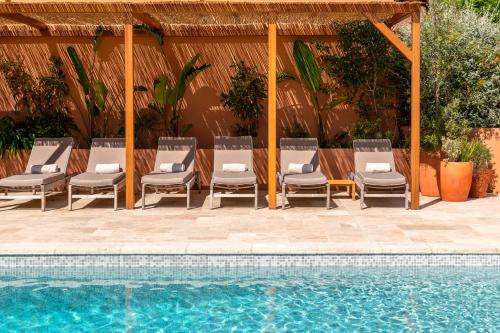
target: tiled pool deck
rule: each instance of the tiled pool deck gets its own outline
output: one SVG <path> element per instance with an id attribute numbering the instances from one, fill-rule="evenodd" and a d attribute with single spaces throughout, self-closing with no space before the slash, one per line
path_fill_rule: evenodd
<path id="1" fill-rule="evenodd" d="M 194 209 L 186 210 L 184 199 L 163 199 L 155 208 L 112 211 L 112 200 L 79 200 L 74 203 L 74 211 L 66 211 L 66 195 L 59 195 L 48 199 L 48 211 L 44 213 L 39 212 L 39 201 L 19 202 L 0 202 L 0 255 L 17 254 L 316 254 L 333 254 L 392 253 L 396 254 L 463 253 L 500 253 L 500 197 L 493 197 L 461 203 L 448 203 L 422 196 L 422 209 L 417 211 L 402 209 L 402 199 L 366 199 L 370 208 L 359 210 L 359 201 L 354 202 L 345 196 L 333 200 L 332 209 L 326 211 L 323 201 L 298 199 L 292 201 L 292 207 L 284 211 L 264 208 L 254 210 L 250 199 L 223 199 L 224 207 L 212 210 L 208 209 L 208 198 L 204 192 L 195 194 L 192 202 Z M 153 194 L 148 200 L 148 204 L 157 203 L 158 199 Z M 260 203 L 263 208 L 267 202 L 261 198 Z"/>

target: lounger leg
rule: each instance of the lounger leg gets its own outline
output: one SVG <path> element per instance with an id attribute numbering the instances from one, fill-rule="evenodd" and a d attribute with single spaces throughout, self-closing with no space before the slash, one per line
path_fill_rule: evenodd
<path id="1" fill-rule="evenodd" d="M 329 209 L 330 209 L 331 190 L 330 185 L 328 182 L 326 185 L 326 193 L 327 191 L 326 198 L 326 208 Z"/>
<path id="2" fill-rule="evenodd" d="M 255 187 L 254 192 L 255 197 L 254 200 L 254 205 L 255 209 L 258 209 L 258 185 L 256 184 L 253 186 Z"/>
<path id="3" fill-rule="evenodd" d="M 214 186 L 212 182 L 210 185 L 210 209 L 213 209 L 213 202 L 214 190 Z"/>
<path id="4" fill-rule="evenodd" d="M 118 205 L 118 185 L 115 185 L 113 186 L 114 190 L 114 209 L 116 212 Z"/>
<path id="5" fill-rule="evenodd" d="M 46 203 L 45 190 L 45 186 L 43 185 L 42 184 L 40 188 L 41 190 L 41 211 L 44 212 L 46 207 Z"/>
<path id="6" fill-rule="evenodd" d="M 141 203 L 142 207 L 142 211 L 143 210 L 145 209 L 145 205 L 146 189 L 146 184 L 142 184 L 142 194 L 141 199 L 142 205 Z"/>
<path id="7" fill-rule="evenodd" d="M 406 184 L 405 191 L 405 209 L 409 209 L 409 186 L 410 185 Z"/>
<path id="8" fill-rule="evenodd" d="M 286 185 L 283 181 L 282 186 L 282 207 L 283 211 L 285 209 L 286 199 Z"/>
<path id="9" fill-rule="evenodd" d="M 364 195 L 365 195 L 364 191 L 364 187 L 360 187 L 360 209 L 363 209 L 364 207 Z"/>
<path id="10" fill-rule="evenodd" d="M 186 205 L 187 209 L 190 209 L 190 196 L 191 188 L 190 188 L 191 186 L 189 182 L 186 186 L 187 194 L 187 201 Z"/>
<path id="11" fill-rule="evenodd" d="M 71 211 L 72 209 L 72 185 L 68 185 L 68 210 Z"/>

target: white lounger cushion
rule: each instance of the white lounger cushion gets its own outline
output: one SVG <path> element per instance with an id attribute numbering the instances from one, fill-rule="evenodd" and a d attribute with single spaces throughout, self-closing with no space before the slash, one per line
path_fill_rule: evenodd
<path id="1" fill-rule="evenodd" d="M 389 172 L 391 171 L 391 167 L 390 163 L 368 163 L 370 162 L 366 163 L 365 172 L 371 172 L 378 173 L 385 172 Z"/>
<path id="2" fill-rule="evenodd" d="M 96 164 L 95 169 L 95 173 L 100 174 L 108 174 L 119 173 L 120 171 L 120 167 L 119 163 L 110 163 L 106 164 Z"/>
<path id="3" fill-rule="evenodd" d="M 312 164 L 291 163 L 290 164 L 289 162 L 287 174 L 288 173 L 291 174 L 300 174 L 311 173 L 315 170 Z"/>
<path id="4" fill-rule="evenodd" d="M 59 172 L 59 166 L 58 168 L 57 164 L 45 164 L 43 165 L 32 165 L 30 169 L 31 173 L 34 174 L 41 174 L 54 173 Z"/>
<path id="5" fill-rule="evenodd" d="M 222 171 L 225 172 L 244 172 L 248 170 L 247 165 L 242 163 L 224 163 L 222 166 Z"/>
<path id="6" fill-rule="evenodd" d="M 161 172 L 168 173 L 175 173 L 184 172 L 185 170 L 185 165 L 182 163 L 161 163 L 159 168 Z"/>

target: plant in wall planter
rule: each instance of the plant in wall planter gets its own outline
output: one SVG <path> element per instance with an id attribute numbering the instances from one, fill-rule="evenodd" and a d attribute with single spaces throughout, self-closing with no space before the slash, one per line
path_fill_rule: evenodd
<path id="1" fill-rule="evenodd" d="M 474 147 L 473 150 L 472 160 L 473 164 L 473 172 L 471 188 L 469 195 L 469 197 L 476 198 L 482 198 L 486 196 L 488 187 L 492 180 L 494 175 L 494 171 L 490 167 L 490 163 L 492 156 L 490 151 L 488 147 L 478 139 L 474 139 L 470 144 Z"/>
<path id="2" fill-rule="evenodd" d="M 310 47 L 303 40 L 295 40 L 293 47 L 293 54 L 296 66 L 297 67 L 303 84 L 309 93 L 313 106 L 317 121 L 318 136 L 319 142 L 321 147 L 325 147 L 328 142 L 327 136 L 324 128 L 326 117 L 334 108 L 345 102 L 348 98 L 344 96 L 334 96 L 332 87 L 326 87 L 322 85 L 321 78 L 322 70 L 317 61 Z M 320 95 L 321 93 L 329 95 L 329 100 L 321 106 L 320 102 Z"/>
<path id="3" fill-rule="evenodd" d="M 233 114 L 239 121 L 233 129 L 234 134 L 240 136 L 250 135 L 256 137 L 258 130 L 259 122 L 262 116 L 264 108 L 263 101 L 267 98 L 266 77 L 264 74 L 258 72 L 255 66 L 247 66 L 243 60 L 230 66 L 237 72 L 230 78 L 230 89 L 226 92 L 221 92 L 221 101 L 225 107 L 229 108 Z"/>
<path id="4" fill-rule="evenodd" d="M 470 142 L 462 139 L 452 139 L 446 138 L 443 139 L 442 148 L 445 157 L 440 164 L 440 191 L 442 200 L 446 201 L 459 202 L 466 201 L 468 197 L 472 182 L 473 167 L 472 158 L 477 148 Z"/>

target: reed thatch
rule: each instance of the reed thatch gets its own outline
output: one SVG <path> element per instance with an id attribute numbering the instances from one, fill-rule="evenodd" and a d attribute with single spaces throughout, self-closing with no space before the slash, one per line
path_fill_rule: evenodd
<path id="1" fill-rule="evenodd" d="M 129 17 L 133 17 L 134 23 L 144 22 L 144 15 L 169 35 L 178 36 L 263 35 L 267 33 L 267 24 L 271 16 L 275 18 L 278 25 L 278 33 L 284 35 L 320 35 L 333 33 L 333 24 L 365 19 L 363 13 L 367 12 L 376 14 L 380 19 L 396 22 L 398 17 L 419 10 L 427 5 L 427 0 L 277 0 L 168 0 L 137 0 L 133 1 L 115 0 L 83 0 L 1 0 L 0 5 L 0 36 L 35 36 L 42 35 L 65 36 L 80 36 L 91 35 L 97 25 L 106 25 L 113 34 L 121 35 L 123 31 L 122 27 Z"/>

